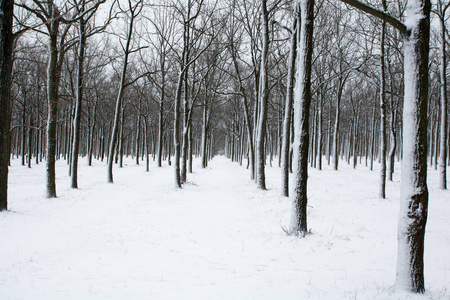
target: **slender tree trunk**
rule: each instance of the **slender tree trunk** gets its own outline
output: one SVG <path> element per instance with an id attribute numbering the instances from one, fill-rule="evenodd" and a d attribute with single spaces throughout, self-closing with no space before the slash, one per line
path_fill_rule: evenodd
<path id="1" fill-rule="evenodd" d="M 446 69 L 447 65 L 446 52 L 446 35 L 445 14 L 445 10 L 443 13 L 444 15 L 439 18 L 440 24 L 440 77 L 441 81 L 440 84 L 440 121 L 440 145 L 439 168 L 439 187 L 442 189 L 447 189 L 447 177 L 446 173 L 447 159 L 447 133 L 448 127 L 447 102 L 448 104 L 447 95 L 447 90 Z"/>
<path id="2" fill-rule="evenodd" d="M 353 159 L 353 167 L 355 170 L 357 163 L 357 149 L 358 131 L 358 123 L 359 119 L 358 112 L 357 110 L 354 122 L 353 131 L 353 143 L 352 147 Z"/>
<path id="3" fill-rule="evenodd" d="M 33 136 L 33 117 L 31 113 L 29 119 L 28 138 L 28 168 L 31 168 L 32 154 Z"/>
<path id="4" fill-rule="evenodd" d="M 317 137 L 318 143 L 318 148 L 317 152 L 318 158 L 318 164 L 317 166 L 318 170 L 322 170 L 322 148 L 323 132 L 323 128 L 322 130 L 323 124 L 323 119 L 322 121 L 323 115 L 323 103 L 324 97 L 323 92 L 320 97 L 318 109 L 318 139 Z"/>
<path id="5" fill-rule="evenodd" d="M 125 105 L 122 104 L 120 116 L 120 120 L 119 139 L 119 167 L 122 168 L 123 166 L 124 147 L 124 115 Z"/>
<path id="6" fill-rule="evenodd" d="M 164 117 L 164 111 L 165 89 L 165 77 L 164 62 L 161 63 L 162 71 L 162 87 L 161 96 L 159 104 L 159 112 L 158 133 L 158 153 L 157 166 L 160 167 L 162 166 L 162 155 L 163 145 Z"/>
<path id="7" fill-rule="evenodd" d="M 84 61 L 86 41 L 85 28 L 85 22 L 83 18 L 80 18 L 79 23 L 79 35 L 78 58 L 78 64 L 77 87 L 77 95 L 76 102 L 74 119 L 73 124 L 73 135 L 72 158 L 71 187 L 74 188 L 78 188 L 78 159 L 79 153 L 80 133 L 80 129 L 82 106 L 83 89 L 84 69 Z M 84 10 L 84 2 L 82 5 L 82 10 Z"/>
<path id="8" fill-rule="evenodd" d="M 389 181 L 393 181 L 393 177 L 395 162 L 396 141 L 396 130 L 395 126 L 396 122 L 396 113 L 394 109 L 392 109 L 391 122 L 391 133 L 390 140 L 391 140 L 390 144 L 391 144 L 389 156 Z M 393 105 L 393 101 L 391 101 L 391 106 Z"/>
<path id="9" fill-rule="evenodd" d="M 248 160 L 249 158 L 250 170 L 250 176 L 253 181 L 255 178 L 255 158 L 254 139 L 249 110 L 248 107 L 248 103 L 244 88 L 242 84 L 242 79 L 241 77 L 236 55 L 236 50 L 233 43 L 231 45 L 231 54 L 236 73 L 238 78 L 239 84 L 239 89 L 242 95 L 242 101 L 244 112 L 244 119 L 246 126 L 248 142 L 249 155 Z"/>
<path id="10" fill-rule="evenodd" d="M 145 116 L 144 119 L 144 137 L 145 143 L 144 143 L 146 159 L 146 172 L 149 172 L 149 149 L 148 132 L 148 123 L 147 116 Z"/>
<path id="11" fill-rule="evenodd" d="M 131 43 L 133 28 L 134 19 L 135 15 L 133 10 L 130 17 L 126 45 L 124 49 L 124 59 L 122 67 L 121 78 L 118 95 L 117 95 L 113 128 L 111 134 L 108 157 L 108 165 L 107 180 L 109 183 L 113 183 L 113 171 L 114 157 L 117 140 L 118 130 L 119 123 L 123 97 L 124 91 L 126 87 L 125 84 L 127 70 L 128 64 L 128 60 L 130 52 Z"/>
<path id="12" fill-rule="evenodd" d="M 261 61 L 260 78 L 259 107 L 259 114 L 257 127 L 256 150 L 257 160 L 256 158 L 257 185 L 258 189 L 266 190 L 265 175 L 265 159 L 266 161 L 265 147 L 268 101 L 268 80 L 267 76 L 268 68 L 269 33 L 269 14 L 267 8 L 267 0 L 261 0 L 262 18 L 262 46 Z"/>
<path id="13" fill-rule="evenodd" d="M 375 116 L 375 105 L 373 109 L 372 119 L 371 138 L 370 145 L 371 143 L 370 156 L 370 169 L 372 172 L 373 168 L 374 155 L 375 145 L 375 129 L 376 125 Z"/>
<path id="14" fill-rule="evenodd" d="M 21 165 L 25 167 L 25 160 L 26 152 L 25 147 L 26 149 L 26 109 L 27 97 L 27 93 L 24 86 L 23 86 L 22 91 L 22 97 L 23 95 L 22 104 L 22 117 L 21 136 Z"/>
<path id="15" fill-rule="evenodd" d="M 207 155 L 206 151 L 207 139 L 207 117 L 208 117 L 207 113 L 208 109 L 207 101 L 205 98 L 205 103 L 203 109 L 203 115 L 202 134 L 202 139 L 201 143 L 202 143 L 201 149 L 202 161 L 201 167 L 204 168 L 206 168 L 207 164 Z"/>
<path id="16" fill-rule="evenodd" d="M 183 77 L 183 72 L 179 73 L 176 94 L 175 98 L 174 113 L 174 132 L 173 130 L 174 138 L 174 163 L 175 185 L 176 188 L 181 188 L 180 162 L 180 156 L 181 152 L 180 147 L 180 115 L 181 97 Z"/>
<path id="17" fill-rule="evenodd" d="M 380 72 L 380 158 L 381 162 L 380 171 L 380 180 L 379 197 L 385 200 L 386 194 L 385 192 L 386 188 L 386 148 L 387 150 L 386 141 L 386 109 L 385 76 L 385 41 L 386 21 L 383 21 L 381 31 L 381 39 Z M 384 11 L 386 11 L 386 1 L 384 0 L 382 2 Z"/>
<path id="18" fill-rule="evenodd" d="M 94 103 L 92 120 L 91 129 L 90 140 L 89 144 L 90 144 L 88 155 L 88 165 L 91 166 L 92 164 L 92 160 L 94 145 L 94 135 L 96 127 L 96 110 L 98 101 L 98 97 L 96 95 L 96 99 Z"/>
<path id="19" fill-rule="evenodd" d="M 339 156 L 339 149 L 338 145 L 339 141 L 338 142 L 339 132 L 339 126 L 340 106 L 340 96 L 338 92 L 338 95 L 336 105 L 336 111 L 334 128 L 333 141 L 333 168 L 334 170 L 338 170 Z"/>
<path id="20" fill-rule="evenodd" d="M 136 138 L 135 142 L 136 160 L 136 165 L 139 165 L 139 159 L 140 151 L 139 153 L 140 147 L 140 138 L 141 134 L 140 130 L 141 124 L 140 126 L 141 120 L 141 100 L 139 100 L 139 111 L 136 126 Z"/>
<path id="21" fill-rule="evenodd" d="M 188 139 L 189 143 L 188 148 L 188 173 L 192 173 L 193 167 L 193 145 L 194 143 L 192 131 L 192 126 L 189 126 Z"/>
<path id="22" fill-rule="evenodd" d="M 291 28 L 292 32 L 290 44 L 289 65 L 287 80 L 287 87 L 285 105 L 285 110 L 282 133 L 281 167 L 281 188 L 283 196 L 288 197 L 289 195 L 289 178 L 290 156 L 290 139 L 291 141 L 290 133 L 291 119 L 293 102 L 294 92 L 295 70 L 295 64 L 297 55 L 298 31 L 298 27 L 297 23 L 300 16 L 300 12 L 295 11 L 293 23 Z"/>

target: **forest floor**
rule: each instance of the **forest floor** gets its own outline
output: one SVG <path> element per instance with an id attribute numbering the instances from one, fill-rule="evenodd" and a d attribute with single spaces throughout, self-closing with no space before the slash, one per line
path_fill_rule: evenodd
<path id="1" fill-rule="evenodd" d="M 309 195 L 308 218 L 311 233 L 302 239 L 286 235 L 282 228 L 289 225 L 291 205 L 288 198 L 280 196 L 280 168 L 267 166 L 267 191 L 259 191 L 249 177 L 249 170 L 222 157 L 214 157 L 207 169 L 200 169 L 198 159 L 194 164 L 194 174 L 188 174 L 188 182 L 181 191 L 174 188 L 172 167 L 165 165 L 159 169 L 151 162 L 150 172 L 145 172 L 145 162 L 137 166 L 130 156 L 123 168 L 114 167 L 115 184 L 106 184 L 106 163 L 97 161 L 89 168 L 84 158 L 80 161 L 79 190 L 71 190 L 66 161 L 57 161 L 57 199 L 45 199 L 45 164 L 33 165 L 31 169 L 21 166 L 19 159 L 13 160 L 10 170 L 9 211 L 0 213 L 0 299 L 158 299 L 450 299 L 450 192 L 438 190 L 437 171 L 429 168 L 430 199 L 425 248 L 425 268 L 426 292 L 423 296 L 394 291 L 397 248 L 397 229 L 400 189 L 400 169 L 395 170 L 394 182 L 387 182 L 387 200 L 378 199 L 378 164 L 373 172 L 361 164 L 355 170 L 341 160 L 340 171 L 334 171 L 325 163 L 323 172 L 310 168 L 308 185 Z"/>

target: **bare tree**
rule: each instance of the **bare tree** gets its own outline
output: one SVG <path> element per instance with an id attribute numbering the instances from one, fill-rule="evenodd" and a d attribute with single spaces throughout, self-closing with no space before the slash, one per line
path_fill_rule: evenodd
<path id="1" fill-rule="evenodd" d="M 126 83 L 127 70 L 129 57 L 131 53 L 138 51 L 138 49 L 133 49 L 132 44 L 132 40 L 134 25 L 137 16 L 141 13 L 143 6 L 143 2 L 144 1 L 140 0 L 135 3 L 132 2 L 132 0 L 127 1 L 128 6 L 127 10 L 120 9 L 127 15 L 128 19 L 128 28 L 126 36 L 125 46 L 123 47 L 124 55 L 122 66 L 119 89 L 116 101 L 115 112 L 113 127 L 111 134 L 108 157 L 108 168 L 107 179 L 109 183 L 113 183 L 113 168 L 115 151 L 116 147 L 119 124 L 121 110 L 124 93 L 125 89 L 131 83 Z"/>
<path id="2" fill-rule="evenodd" d="M 80 138 L 80 130 L 81 116 L 83 97 L 85 70 L 85 51 L 87 39 L 88 37 L 104 30 L 111 17 L 108 17 L 106 22 L 103 26 L 91 28 L 87 33 L 86 26 L 89 21 L 95 14 L 97 10 L 97 7 L 85 16 L 81 16 L 78 21 L 78 53 L 77 60 L 78 64 L 76 90 L 76 99 L 73 124 L 73 139 L 71 163 L 71 188 L 78 188 L 78 162 Z M 80 0 L 80 6 L 77 8 L 82 15 L 85 10 L 86 0 Z"/>

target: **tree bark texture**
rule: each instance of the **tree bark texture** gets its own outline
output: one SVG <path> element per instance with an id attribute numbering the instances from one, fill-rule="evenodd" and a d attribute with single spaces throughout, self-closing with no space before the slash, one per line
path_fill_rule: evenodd
<path id="1" fill-rule="evenodd" d="M 418 293 L 423 293 L 425 289 L 423 260 L 424 254 L 424 241 L 428 207 L 427 170 L 427 118 L 428 84 L 429 44 L 430 24 L 430 16 L 431 4 L 429 0 L 421 0 L 414 2 L 408 2 L 408 27 L 405 33 L 404 56 L 405 74 L 404 78 L 405 94 L 403 113 L 403 150 L 400 216 L 398 230 L 398 257 L 396 283 L 396 287 Z"/>
<path id="2" fill-rule="evenodd" d="M 8 206 L 7 196 L 8 176 L 8 169 L 10 158 L 10 131 L 11 109 L 11 78 L 13 63 L 13 43 L 14 37 L 12 31 L 13 21 L 13 10 L 14 0 L 1 0 L 0 3 L 0 211 L 7 210 Z"/>
<path id="3" fill-rule="evenodd" d="M 294 188 L 294 192 L 292 196 L 292 210 L 290 228 L 289 233 L 302 236 L 307 235 L 307 189 L 308 167 L 309 131 L 309 118 L 311 98 L 311 76 L 313 43 L 314 0 L 300 0 L 301 11 L 300 42 L 299 40 L 298 50 L 296 84 L 294 103 L 294 120 L 295 124 L 294 141 L 294 159 L 295 169 L 294 173 L 295 179 Z"/>
<path id="4" fill-rule="evenodd" d="M 268 98 L 269 94 L 268 87 L 268 80 L 267 76 L 268 68 L 269 35 L 269 14 L 267 8 L 267 0 L 261 0 L 261 4 L 262 12 L 261 16 L 262 20 L 262 51 L 261 56 L 260 83 L 260 89 L 258 101 L 259 101 L 259 110 L 257 127 L 256 150 L 256 173 L 257 187 L 264 190 L 266 189 L 265 178 L 265 163 L 266 159 L 265 148 L 265 143 L 267 123 Z"/>

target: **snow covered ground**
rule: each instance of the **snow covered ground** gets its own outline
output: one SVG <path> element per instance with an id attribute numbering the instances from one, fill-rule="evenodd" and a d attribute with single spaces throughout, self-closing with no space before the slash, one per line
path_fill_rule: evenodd
<path id="1" fill-rule="evenodd" d="M 309 188 L 309 227 L 313 233 L 303 238 L 287 236 L 281 228 L 289 225 L 290 200 L 280 196 L 280 168 L 267 167 L 267 191 L 259 191 L 249 178 L 249 171 L 223 157 L 215 157 L 207 169 L 200 169 L 196 160 L 193 174 L 188 174 L 189 181 L 182 190 L 174 190 L 172 167 L 166 165 L 157 169 L 152 161 L 150 172 L 145 173 L 145 163 L 137 166 L 130 157 L 123 168 L 114 167 L 115 184 L 106 184 L 106 164 L 96 161 L 92 167 L 87 166 L 84 159 L 80 160 L 79 190 L 71 190 L 66 161 L 57 162 L 57 199 L 44 199 L 45 164 L 35 165 L 30 169 L 20 165 L 20 160 L 13 160 L 10 170 L 9 211 L 0 213 L 0 299 L 285 299 L 450 299 L 450 193 L 438 190 L 437 171 L 429 170 L 430 201 L 425 250 L 425 274 L 427 292 L 423 296 L 394 292 L 397 247 L 396 234 L 399 205 L 399 170 L 395 172 L 394 182 L 387 182 L 387 200 L 378 199 L 378 172 L 359 165 L 355 171 L 343 161 L 338 172 L 325 165 L 325 171 L 310 169 Z"/>

